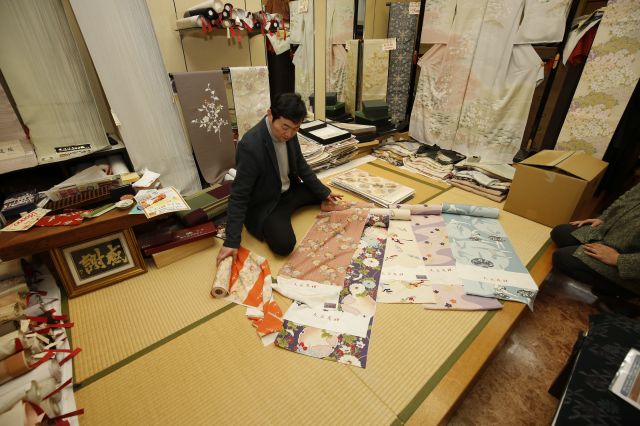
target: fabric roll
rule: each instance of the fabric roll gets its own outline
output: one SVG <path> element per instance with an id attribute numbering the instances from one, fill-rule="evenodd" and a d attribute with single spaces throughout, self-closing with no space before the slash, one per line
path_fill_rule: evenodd
<path id="1" fill-rule="evenodd" d="M 616 0 L 608 3 L 598 29 L 588 58 L 583 70 L 556 145 L 557 150 L 582 150 L 599 158 L 603 157 L 640 78 L 640 2 L 636 0 Z"/>
<path id="2" fill-rule="evenodd" d="M 25 283 L 25 279 L 21 275 L 16 277 L 10 278 L 0 281 L 0 296 L 11 293 L 16 292 L 20 292 L 25 293 L 29 291 L 28 285 Z"/>
<path id="3" fill-rule="evenodd" d="M 30 370 L 26 355 L 24 351 L 22 351 L 10 356 L 1 361 L 0 362 L 0 384 L 3 384 L 23 374 L 24 374 Z"/>
<path id="4" fill-rule="evenodd" d="M 362 52 L 362 76 L 360 93 L 361 97 L 360 101 L 367 100 L 386 100 L 389 65 L 389 52 L 381 49 L 386 39 L 368 39 L 363 41 Z"/>
<path id="5" fill-rule="evenodd" d="M 43 381 L 52 378 L 57 383 L 62 383 L 62 370 L 59 364 L 54 358 L 38 366 L 30 371 L 28 378 L 34 381 Z M 0 388 L 0 400 L 5 393 L 11 393 L 20 390 L 25 391 L 25 381 L 21 379 L 18 380 L 12 380 L 4 384 Z"/>
<path id="6" fill-rule="evenodd" d="M 43 405 L 43 398 L 55 390 L 58 384 L 52 377 L 41 381 L 31 381 L 30 386 L 26 391 L 25 388 L 27 386 L 20 388 L 14 388 L 2 394 L 0 400 L 0 412 L 4 412 L 11 409 L 11 407 L 20 401 L 24 400 L 35 404 L 39 406 Z M 60 413 L 48 412 L 47 415 L 51 418 Z M 52 398 L 60 399 L 60 394 L 52 395 Z M 47 408 L 53 408 L 51 404 L 47 404 Z M 57 404 L 55 404 L 55 408 L 57 408 Z"/>
<path id="7" fill-rule="evenodd" d="M 130 172 L 121 155 L 112 155 L 107 157 L 111 170 L 111 174 L 116 175 L 120 175 L 130 173 Z"/>
<path id="8" fill-rule="evenodd" d="M 216 274 L 212 288 L 211 295 L 216 298 L 226 298 L 229 294 L 229 284 L 231 273 L 232 258 L 228 257 L 223 260 L 218 264 Z"/>
<path id="9" fill-rule="evenodd" d="M 227 170 L 235 165 L 235 149 L 223 74 L 221 70 L 180 73 L 174 73 L 174 80 L 188 135 L 200 170 L 206 182 L 210 184 L 218 183 L 223 177 Z"/>
<path id="10" fill-rule="evenodd" d="M 491 218 L 495 219 L 499 217 L 500 210 L 497 208 L 460 204 L 455 204 L 443 203 L 442 208 L 442 213 L 451 214 L 470 216 L 478 217 Z"/>
<path id="11" fill-rule="evenodd" d="M 251 252 L 243 247 L 239 247 L 236 260 L 227 257 L 220 263 L 211 292 L 214 297 L 219 298 L 223 297 L 232 302 L 247 307 L 247 315 L 252 322 L 259 336 L 263 338 L 282 329 L 282 311 L 273 297 L 271 285 L 272 281 L 268 261 L 264 258 Z"/>
<path id="12" fill-rule="evenodd" d="M 104 149 L 109 146 L 83 63 L 64 11 L 62 2 L 58 0 L 7 0 L 0 3 L 0 66 L 25 124 L 29 127 L 30 137 L 40 163 L 58 161 Z"/>
<path id="13" fill-rule="evenodd" d="M 7 425 L 26 426 L 29 424 L 26 420 L 25 408 L 25 404 L 21 400 L 16 402 L 10 409 L 0 414 L 0 424 Z"/>
<path id="14" fill-rule="evenodd" d="M 23 336 L 19 330 L 16 330 L 11 332 L 0 337 L 0 361 L 14 354 L 18 351 L 17 344 L 16 342 L 21 342 L 22 340 L 21 336 Z"/>
<path id="15" fill-rule="evenodd" d="M 179 116 L 149 12 L 145 0 L 135 0 L 124 2 L 106 2 L 98 0 L 70 0 L 71 4 L 109 103 L 121 123 L 119 129 L 134 167 L 139 170 L 145 168 L 160 173 L 163 186 L 173 186 L 183 194 L 188 194 L 201 188 L 196 165 Z"/>
<path id="16" fill-rule="evenodd" d="M 23 309 L 27 307 L 26 300 L 26 292 L 18 290 L 4 294 L 5 295 L 0 296 L 0 306 L 10 305 L 17 304 Z"/>
<path id="17" fill-rule="evenodd" d="M 238 130 L 238 138 L 241 139 L 244 134 L 261 120 L 265 115 L 270 106 L 270 97 L 268 71 L 266 66 L 260 66 L 258 67 L 231 67 L 230 70 L 233 93 L 234 105 Z"/>
<path id="18" fill-rule="evenodd" d="M 391 122 L 397 123 L 405 121 L 409 96 L 408 89 L 410 85 L 411 71 L 413 64 L 413 55 L 417 33 L 418 14 L 409 14 L 409 3 L 401 2 L 390 2 L 389 17 L 388 38 L 396 38 L 396 49 L 390 51 L 389 64 L 389 81 L 387 87 L 387 101 Z"/>
<path id="19" fill-rule="evenodd" d="M 412 210 L 408 208 L 390 208 L 388 209 L 374 208 L 370 210 L 370 214 L 379 215 L 383 215 L 388 216 L 392 220 L 411 221 Z"/>
<path id="20" fill-rule="evenodd" d="M 20 303 L 12 303 L 0 307 L 0 322 L 12 321 L 20 318 L 24 313 L 24 311 Z"/>
<path id="21" fill-rule="evenodd" d="M 353 116 L 356 110 L 356 105 L 358 66 L 358 61 L 360 45 L 360 40 L 350 40 L 346 42 L 347 53 L 346 66 L 345 70 L 346 74 L 345 81 L 344 92 L 345 112 Z"/>
<path id="22" fill-rule="evenodd" d="M 402 204 L 398 204 L 392 207 L 402 209 L 408 209 L 411 213 L 411 215 L 424 215 L 422 216 L 431 215 L 440 215 L 442 212 L 442 205 L 439 204 L 435 205 L 422 205 Z"/>

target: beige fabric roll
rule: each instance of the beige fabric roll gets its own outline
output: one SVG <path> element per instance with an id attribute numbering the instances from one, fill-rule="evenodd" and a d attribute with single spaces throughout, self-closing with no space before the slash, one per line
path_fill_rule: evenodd
<path id="1" fill-rule="evenodd" d="M 12 304 L 8 304 L 0 307 L 0 322 L 10 321 L 15 320 L 19 318 L 23 315 L 24 311 L 20 304 L 21 303 L 14 303 Z"/>
<path id="2" fill-rule="evenodd" d="M 229 285 L 231 273 L 232 257 L 227 257 L 219 264 L 217 269 L 215 278 L 211 292 L 211 295 L 216 298 L 223 298 L 228 296 L 229 292 Z"/>
<path id="3" fill-rule="evenodd" d="M 16 330 L 12 332 L 2 336 L 0 336 L 0 361 L 15 353 L 16 352 L 15 343 L 15 339 L 21 339 L 21 334 L 19 330 Z"/>

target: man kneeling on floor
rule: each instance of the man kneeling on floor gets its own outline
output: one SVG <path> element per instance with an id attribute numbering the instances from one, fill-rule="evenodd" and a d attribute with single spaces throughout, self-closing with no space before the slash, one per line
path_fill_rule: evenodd
<path id="1" fill-rule="evenodd" d="M 323 204 L 323 209 L 329 210 L 341 198 L 320 182 L 303 157 L 297 137 L 297 132 L 307 113 L 305 105 L 300 96 L 294 93 L 285 93 L 277 96 L 264 118 L 245 134 L 237 145 L 236 160 L 237 174 L 232 186 L 229 202 L 225 241 L 216 259 L 218 264 L 225 258 L 231 256 L 235 259 L 241 242 L 241 233 L 243 225 L 258 239 L 266 241 L 271 250 L 278 255 L 288 255 L 295 247 L 296 239 L 291 222 L 292 213 L 297 209 L 306 205 Z"/>

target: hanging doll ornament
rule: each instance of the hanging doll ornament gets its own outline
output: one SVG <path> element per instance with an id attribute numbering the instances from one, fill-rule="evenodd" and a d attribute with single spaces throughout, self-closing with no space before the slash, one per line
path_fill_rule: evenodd
<path id="1" fill-rule="evenodd" d="M 232 17 L 233 9 L 233 5 L 226 3 L 221 13 L 222 24 L 225 29 L 226 27 L 227 35 L 227 39 L 231 39 L 231 33 L 233 32 L 234 20 Z"/>

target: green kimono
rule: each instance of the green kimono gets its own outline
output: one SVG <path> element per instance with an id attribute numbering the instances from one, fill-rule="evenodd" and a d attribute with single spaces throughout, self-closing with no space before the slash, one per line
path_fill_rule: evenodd
<path id="1" fill-rule="evenodd" d="M 572 235 L 582 243 L 598 242 L 616 249 L 620 254 L 617 267 L 609 266 L 585 254 L 582 245 L 575 251 L 574 256 L 579 259 L 595 271 L 624 288 L 640 296 L 640 184 L 638 184 L 614 201 L 599 217 L 603 222 L 600 226 L 593 228 L 587 224 L 573 231 Z"/>

